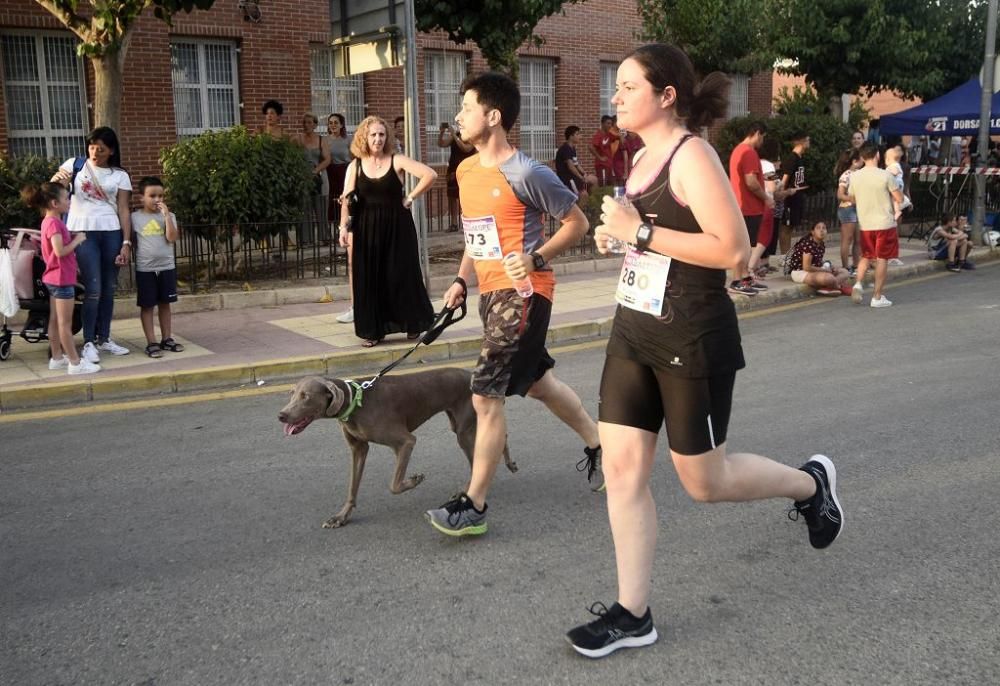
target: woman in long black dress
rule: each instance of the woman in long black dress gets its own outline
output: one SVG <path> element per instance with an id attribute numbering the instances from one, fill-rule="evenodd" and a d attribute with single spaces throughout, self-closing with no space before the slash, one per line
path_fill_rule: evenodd
<path id="1" fill-rule="evenodd" d="M 381 118 L 370 116 L 360 123 L 353 137 L 351 152 L 357 159 L 349 166 L 345 180 L 344 198 L 357 191 L 359 207 L 352 209 L 347 202 L 342 207 L 340 226 L 340 244 L 344 247 L 353 246 L 352 287 L 354 299 L 354 320 L 356 335 L 364 340 L 363 347 L 375 346 L 388 334 L 405 332 L 411 341 L 430 327 L 434 315 L 420 269 L 416 229 L 410 209 L 414 200 L 433 184 L 438 174 L 431 168 L 401 154 L 395 154 L 395 143 L 387 134 L 387 125 Z M 419 178 L 419 182 L 409 194 L 404 194 L 403 173 Z"/>

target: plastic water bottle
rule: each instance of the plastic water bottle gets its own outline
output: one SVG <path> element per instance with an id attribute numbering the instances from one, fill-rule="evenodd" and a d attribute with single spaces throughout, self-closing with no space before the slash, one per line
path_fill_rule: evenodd
<path id="1" fill-rule="evenodd" d="M 513 288 L 521 298 L 527 298 L 533 295 L 533 286 L 529 275 L 520 280 L 512 280 Z M 520 258 L 520 254 L 516 252 L 511 252 L 506 255 L 504 259 L 505 262 L 513 258 Z"/>
<path id="2" fill-rule="evenodd" d="M 626 254 L 628 247 L 626 242 L 613 238 L 609 238 L 608 247 L 609 252 L 615 254 Z M 629 205 L 624 186 L 615 186 L 613 189 L 613 199 L 623 205 Z"/>

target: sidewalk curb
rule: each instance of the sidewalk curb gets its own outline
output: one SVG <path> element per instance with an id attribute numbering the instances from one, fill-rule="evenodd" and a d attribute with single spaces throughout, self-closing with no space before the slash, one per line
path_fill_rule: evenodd
<path id="1" fill-rule="evenodd" d="M 266 361 L 248 365 L 233 365 L 158 374 L 107 378 L 93 377 L 74 382 L 47 383 L 0 389 L 0 413 L 49 408 L 65 405 L 160 396 L 208 390 L 231 390 L 237 387 L 288 382 L 310 374 L 335 376 L 372 374 L 400 357 L 411 346 L 398 344 L 371 350 L 352 350 Z M 479 334 L 441 341 L 418 348 L 408 357 L 408 363 L 466 360 L 477 356 L 482 341 Z M 590 320 L 564 323 L 550 327 L 547 340 L 550 345 L 602 339 L 609 335 L 613 316 Z M 741 297 L 735 301 L 737 312 L 741 314 L 778 305 L 817 297 L 809 286 L 798 285 L 761 293 L 754 297 Z M 944 271 L 943 263 L 925 261 L 893 269 L 892 281 Z M 1000 262 L 1000 255 L 983 248 L 972 253 L 980 263 Z"/>

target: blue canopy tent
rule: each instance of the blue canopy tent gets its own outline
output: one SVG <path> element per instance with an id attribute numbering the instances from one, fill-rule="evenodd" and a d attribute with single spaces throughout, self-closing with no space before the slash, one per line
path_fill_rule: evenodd
<path id="1" fill-rule="evenodd" d="M 900 112 L 881 116 L 879 124 L 879 132 L 883 135 L 915 135 L 952 136 L 977 135 L 980 121 L 980 103 L 982 92 L 980 80 L 976 77 L 946 94 L 928 102 Z M 996 92 L 992 95 L 990 130 L 991 134 L 1000 134 L 1000 93 Z"/>

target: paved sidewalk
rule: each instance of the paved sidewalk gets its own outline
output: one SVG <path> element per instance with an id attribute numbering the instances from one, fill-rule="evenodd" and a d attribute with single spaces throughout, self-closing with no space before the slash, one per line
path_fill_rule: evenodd
<path id="1" fill-rule="evenodd" d="M 63 371 L 49 371 L 47 343 L 30 344 L 15 336 L 10 359 L 0 363 L 0 412 L 214 389 L 226 389 L 288 381 L 307 374 L 361 375 L 374 373 L 414 345 L 402 335 L 393 336 L 374 348 L 363 349 L 350 324 L 338 324 L 334 317 L 346 308 L 347 301 L 315 302 L 325 294 L 342 288 L 313 289 L 223 294 L 211 305 L 220 309 L 174 314 L 174 338 L 186 346 L 184 353 L 165 353 L 159 360 L 144 355 L 145 341 L 133 301 L 120 301 L 116 306 L 119 315 L 131 310 L 136 316 L 115 319 L 112 329 L 114 339 L 132 350 L 131 354 L 119 357 L 102 355 L 102 373 L 71 378 Z M 600 338 L 609 333 L 620 261 L 599 260 L 564 265 L 558 282 L 549 339 L 553 343 Z M 478 295 L 472 289 L 467 319 L 449 328 L 436 342 L 415 351 L 406 363 L 474 358 L 479 349 Z M 754 297 L 733 296 L 741 312 L 815 295 L 810 288 L 792 283 L 788 277 L 774 276 L 767 280 L 769 290 Z M 905 266 L 890 268 L 890 285 L 901 277 L 942 270 L 944 264 L 928 262 L 922 243 L 904 241 L 900 252 Z M 448 276 L 432 278 L 431 296 L 441 294 L 452 279 Z M 313 302 L 288 303 L 305 292 Z M 978 257 L 983 260 L 989 252 L 980 248 Z M 440 297 L 434 299 L 435 309 L 441 308 Z"/>

